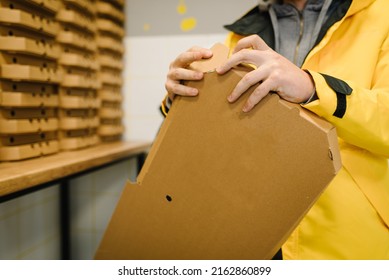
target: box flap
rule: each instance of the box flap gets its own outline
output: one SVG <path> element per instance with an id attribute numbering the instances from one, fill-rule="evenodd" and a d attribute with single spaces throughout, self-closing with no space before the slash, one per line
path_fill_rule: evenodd
<path id="1" fill-rule="evenodd" d="M 96 255 L 97 259 L 270 259 L 286 240 L 338 171 L 333 161 L 340 159 L 337 147 L 336 134 L 327 123 L 317 122 L 310 120 L 311 113 L 304 111 L 304 117 L 299 113 L 304 109 L 299 106 L 288 106 L 275 94 L 266 96 L 250 113 L 243 113 L 241 109 L 253 87 L 232 105 L 226 98 L 244 74 L 251 69 L 233 69 L 222 76 L 214 72 L 206 73 L 202 81 L 190 82 L 189 85 L 198 88 L 200 93 L 197 97 L 177 97 L 149 154 L 137 184 L 130 184 L 126 186 Z"/>

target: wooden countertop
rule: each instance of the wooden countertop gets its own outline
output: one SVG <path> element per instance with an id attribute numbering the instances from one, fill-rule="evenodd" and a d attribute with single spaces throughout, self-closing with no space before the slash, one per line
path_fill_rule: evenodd
<path id="1" fill-rule="evenodd" d="M 148 151 L 151 145 L 151 142 L 116 142 L 112 143 L 104 143 L 89 148 L 72 151 L 61 152 L 56 154 L 37 158 L 14 162 L 8 162 L 0 163 L 0 197 L 6 195 L 10 194 L 65 177 L 74 174 L 118 160 L 127 158 Z"/>

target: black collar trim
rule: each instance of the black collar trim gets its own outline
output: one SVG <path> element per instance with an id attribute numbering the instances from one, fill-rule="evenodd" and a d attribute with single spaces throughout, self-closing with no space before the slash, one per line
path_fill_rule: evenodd
<path id="1" fill-rule="evenodd" d="M 268 12 L 261 12 L 257 6 L 256 6 L 247 13 L 242 17 L 231 24 L 223 26 L 228 30 L 241 35 L 245 36 L 254 34 L 258 34 L 260 33 L 271 24 L 270 17 Z"/>

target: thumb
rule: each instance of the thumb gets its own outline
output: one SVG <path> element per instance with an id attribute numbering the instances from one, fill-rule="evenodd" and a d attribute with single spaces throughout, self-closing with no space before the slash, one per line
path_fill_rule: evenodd
<path id="1" fill-rule="evenodd" d="M 239 52 L 240 50 L 245 49 L 251 48 L 255 50 L 259 50 L 264 51 L 270 49 L 270 47 L 266 44 L 264 40 L 257 35 L 250 35 L 252 36 L 245 37 L 238 41 L 233 53 Z"/>

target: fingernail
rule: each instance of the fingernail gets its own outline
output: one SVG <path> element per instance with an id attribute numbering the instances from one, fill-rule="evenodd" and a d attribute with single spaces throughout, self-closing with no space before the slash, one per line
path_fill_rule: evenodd
<path id="1" fill-rule="evenodd" d="M 197 74 L 196 72 L 195 78 L 198 79 L 202 79 L 203 75 L 203 73 L 199 72 Z"/>
<path id="2" fill-rule="evenodd" d="M 196 96 L 198 94 L 198 90 L 196 89 L 191 89 L 189 93 L 191 96 Z"/>
<path id="3" fill-rule="evenodd" d="M 251 108 L 250 109 L 250 105 L 249 107 L 247 104 L 245 105 L 244 106 L 242 109 L 243 112 L 245 113 L 249 112 Z"/>
<path id="4" fill-rule="evenodd" d="M 227 99 L 229 102 L 233 102 L 234 100 L 232 95 L 229 95 L 227 98 Z"/>

